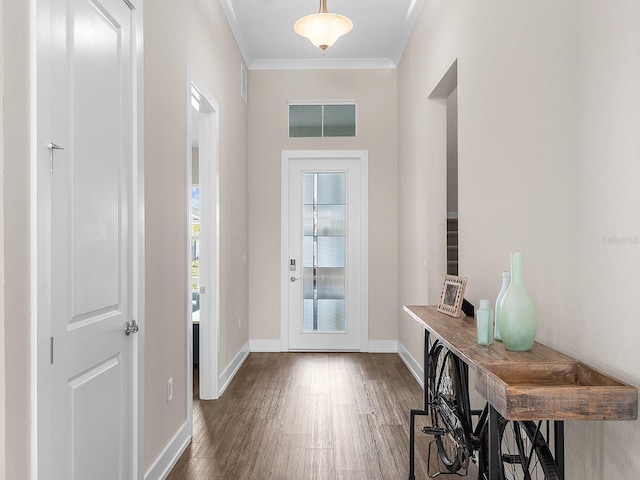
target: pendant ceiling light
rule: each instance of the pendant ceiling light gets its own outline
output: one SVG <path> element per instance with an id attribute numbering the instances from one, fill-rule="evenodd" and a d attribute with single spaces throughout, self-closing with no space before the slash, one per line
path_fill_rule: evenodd
<path id="1" fill-rule="evenodd" d="M 320 48 L 325 55 L 326 49 L 333 45 L 338 38 L 350 32 L 353 27 L 352 21 L 348 18 L 338 14 L 328 13 L 326 0 L 320 0 L 320 6 L 319 13 L 306 16 L 298 20 L 294 25 L 294 29 L 298 34 L 307 38 L 316 46 Z"/>

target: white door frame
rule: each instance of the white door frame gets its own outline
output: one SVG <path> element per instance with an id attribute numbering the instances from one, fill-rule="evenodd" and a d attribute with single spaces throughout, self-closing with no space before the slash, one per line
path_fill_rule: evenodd
<path id="1" fill-rule="evenodd" d="M 219 373 L 218 362 L 219 344 L 220 290 L 219 249 L 220 241 L 219 218 L 219 106 L 213 96 L 191 66 L 187 66 L 187 153 L 188 227 L 186 233 L 188 240 L 187 258 L 184 265 L 188 268 L 186 290 L 188 310 L 186 319 L 188 344 L 187 353 L 187 376 L 188 422 L 192 429 L 193 417 L 193 326 L 191 320 L 191 239 L 192 223 L 191 200 L 192 170 L 193 164 L 191 142 L 194 126 L 192 120 L 192 88 L 196 89 L 202 97 L 200 101 L 212 110 L 201 117 L 199 129 L 200 150 L 199 163 L 200 185 L 206 185 L 201 191 L 201 244 L 208 239 L 213 248 L 208 253 L 209 261 L 200 263 L 201 287 L 205 287 L 209 313 L 202 318 L 199 329 L 199 349 L 200 399 L 217 399 L 219 395 Z"/>
<path id="2" fill-rule="evenodd" d="M 32 37 L 36 46 L 32 51 L 31 65 L 38 66 L 35 80 L 31 86 L 31 117 L 34 122 L 31 137 L 31 233 L 30 237 L 31 279 L 31 402 L 31 480 L 47 479 L 52 462 L 50 441 L 54 441 L 51 406 L 53 400 L 50 368 L 51 300 L 50 296 L 51 272 L 50 240 L 51 236 L 51 187 L 48 144 L 51 134 L 51 106 L 48 101 L 49 93 L 48 66 L 51 59 L 38 57 L 38 52 L 52 42 L 50 27 L 51 0 L 35 0 L 35 7 L 32 11 L 34 30 Z M 143 46 L 143 0 L 125 0 L 132 11 L 131 37 L 132 47 L 132 103 L 133 113 L 132 126 L 131 211 L 132 239 L 132 289 L 131 310 L 140 330 L 131 338 L 133 367 L 132 377 L 133 411 L 132 467 L 131 478 L 144 478 L 144 408 L 145 270 L 144 187 L 144 86 L 142 73 L 144 69 Z"/>
<path id="3" fill-rule="evenodd" d="M 289 237 L 290 223 L 289 219 L 290 173 L 290 165 L 292 160 L 305 159 L 346 159 L 359 161 L 361 174 L 361 190 L 360 194 L 361 212 L 361 243 L 360 252 L 361 258 L 359 275 L 362 280 L 360 291 L 360 298 L 353 301 L 359 301 L 360 311 L 360 352 L 369 352 L 368 311 L 368 150 L 283 150 L 281 156 L 281 268 L 280 272 L 281 296 L 280 308 L 281 312 L 281 351 L 289 351 L 289 278 L 291 274 L 289 267 L 290 252 Z"/>

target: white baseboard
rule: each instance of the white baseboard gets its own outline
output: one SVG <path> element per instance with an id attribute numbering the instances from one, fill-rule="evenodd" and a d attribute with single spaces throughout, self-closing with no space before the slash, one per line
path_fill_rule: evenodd
<path id="1" fill-rule="evenodd" d="M 250 352 L 281 352 L 281 343 L 280 339 L 255 339 L 250 341 Z M 369 340 L 368 345 L 368 352 L 373 353 L 398 353 L 398 344 L 397 340 Z"/>
<path id="2" fill-rule="evenodd" d="M 402 360 L 421 386 L 424 388 L 423 380 L 424 378 L 424 370 L 420 365 L 404 346 L 402 343 L 398 342 L 398 354 Z"/>
<path id="3" fill-rule="evenodd" d="M 221 396 L 237 372 L 251 352 L 250 346 L 250 342 L 247 342 L 239 351 L 231 362 L 227 367 L 222 373 L 219 378 L 219 385 L 221 385 L 219 392 Z"/>
<path id="4" fill-rule="evenodd" d="M 191 441 L 192 435 L 192 428 L 186 421 L 180 428 L 158 457 L 154 463 L 145 474 L 145 480 L 165 480 Z"/>

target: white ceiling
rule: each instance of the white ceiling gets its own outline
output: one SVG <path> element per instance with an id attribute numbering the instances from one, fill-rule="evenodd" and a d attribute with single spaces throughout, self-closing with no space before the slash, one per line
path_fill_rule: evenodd
<path id="1" fill-rule="evenodd" d="M 293 68 L 394 68 L 399 61 L 410 33 L 425 0 L 327 0 L 328 12 L 348 16 L 354 23 L 353 30 L 328 49 L 326 56 L 307 39 L 296 34 L 292 25 L 301 17 L 318 12 L 320 0 L 219 0 L 247 65 L 249 69 Z"/>

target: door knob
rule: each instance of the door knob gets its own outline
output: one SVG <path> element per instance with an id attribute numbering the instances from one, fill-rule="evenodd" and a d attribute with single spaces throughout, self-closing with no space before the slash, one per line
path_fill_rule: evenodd
<path id="1" fill-rule="evenodd" d="M 139 327 L 136 322 L 136 321 L 132 319 L 127 323 L 127 327 L 125 331 L 126 335 L 128 336 L 132 333 L 136 333 L 139 331 Z"/>
<path id="2" fill-rule="evenodd" d="M 291 276 L 290 279 L 291 282 L 294 282 L 300 279 L 301 278 L 297 278 L 293 276 Z"/>

